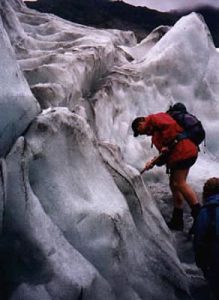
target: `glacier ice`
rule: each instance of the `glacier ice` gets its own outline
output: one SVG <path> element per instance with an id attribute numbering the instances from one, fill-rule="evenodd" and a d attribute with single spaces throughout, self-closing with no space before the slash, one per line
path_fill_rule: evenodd
<path id="1" fill-rule="evenodd" d="M 0 72 L 2 79 L 0 86 L 0 100 L 3 106 L 0 131 L 6 135 L 1 147 L 0 174 L 0 261 L 2 266 L 0 275 L 5 274 L 4 281 L 0 283 L 0 296 L 15 300 L 46 299 L 95 299 L 126 300 L 155 299 L 182 300 L 191 299 L 187 275 L 177 256 L 173 243 L 173 239 L 147 186 L 148 182 L 166 180 L 163 168 L 156 168 L 142 178 L 138 172 L 145 160 L 154 154 L 155 150 L 150 148 L 150 141 L 146 138 L 133 139 L 130 123 L 137 116 L 166 110 L 173 101 L 182 101 L 202 120 L 207 132 L 207 150 L 201 150 L 198 161 L 191 173 L 190 180 L 199 192 L 200 186 L 209 176 L 217 176 L 219 143 L 217 137 L 219 103 L 217 98 L 218 90 L 218 73 L 219 55 L 212 42 L 209 31 L 201 17 L 193 13 L 181 19 L 172 28 L 162 27 L 156 29 L 138 45 L 133 33 L 116 30 L 100 30 L 63 20 L 55 16 L 28 9 L 20 0 L 2 0 L 0 4 L 1 22 L 0 48 L 3 59 L 0 63 Z M 9 287 L 3 292 L 2 285 Z"/>
<path id="2" fill-rule="evenodd" d="M 131 56 L 133 60 L 140 61 L 144 60 L 147 54 L 152 48 L 152 47 L 156 45 L 159 40 L 163 37 L 170 28 L 169 26 L 160 26 L 156 28 L 149 34 L 149 35 L 138 44 L 133 46 L 133 47 L 124 46 L 120 46 L 120 48 L 124 50 L 125 52 Z"/>
<path id="3" fill-rule="evenodd" d="M 1 18 L 0 19 L 0 49 L 1 57 L 0 72 L 1 76 L 0 93 L 0 101 L 1 105 L 0 114 L 0 137 L 1 135 L 0 152 L 1 156 L 4 156 L 8 152 L 15 141 L 20 136 L 36 115 L 41 111 L 38 103 L 31 93 L 28 85 L 18 65 L 8 37 L 3 26 Z"/>

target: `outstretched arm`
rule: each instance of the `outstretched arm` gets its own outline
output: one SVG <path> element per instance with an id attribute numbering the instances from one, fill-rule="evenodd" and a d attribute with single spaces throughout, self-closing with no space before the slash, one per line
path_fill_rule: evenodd
<path id="1" fill-rule="evenodd" d="M 166 151 L 165 153 L 161 153 L 157 156 L 156 156 L 146 163 L 144 167 L 141 171 L 140 173 L 142 174 L 146 171 L 151 169 L 156 165 L 160 166 L 164 164 L 165 163 Z"/>

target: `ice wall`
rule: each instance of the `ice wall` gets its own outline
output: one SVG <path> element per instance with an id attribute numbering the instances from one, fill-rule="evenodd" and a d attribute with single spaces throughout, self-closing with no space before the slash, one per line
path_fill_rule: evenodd
<path id="1" fill-rule="evenodd" d="M 145 160 L 153 153 L 147 139 L 133 139 L 129 123 L 136 116 L 166 109 L 171 101 L 183 101 L 202 118 L 207 131 L 209 149 L 207 154 L 201 154 L 199 165 L 192 175 L 193 184 L 203 181 L 208 174 L 213 173 L 213 158 L 218 165 L 216 133 L 218 102 L 216 98 L 217 90 L 217 71 L 218 55 L 212 43 L 204 22 L 195 14 L 183 18 L 171 29 L 160 27 L 138 45 L 132 32 L 123 32 L 116 30 L 100 30 L 69 22 L 52 15 L 42 14 L 26 8 L 20 0 L 1 0 L 0 5 L 1 21 L 0 26 L 4 38 L 0 39 L 0 46 L 8 61 L 0 60 L 0 75 L 8 77 L 0 82 L 0 102 L 5 104 L 4 117 L 10 129 L 6 136 L 0 163 L 0 227 L 1 231 L 0 244 L 0 298 L 17 300 L 42 299 L 88 299 L 133 300 L 148 299 L 185 300 L 190 298 L 187 276 L 176 254 L 171 235 L 154 201 L 136 167 L 140 168 Z M 158 174 L 157 170 L 150 172 L 150 180 L 160 181 L 165 174 L 162 170 Z M 19 115 L 17 106 L 21 106 L 26 113 Z M 11 108 L 17 117 L 9 118 Z M 19 131 L 12 131 L 15 122 L 17 128 L 22 125 Z M 206 166 L 205 174 L 197 172 Z M 20 96 L 11 104 L 17 92 Z M 6 81 L 10 89 L 3 89 Z M 2 124 L 0 130 L 5 131 Z"/>
<path id="2" fill-rule="evenodd" d="M 11 48 L 10 42 L 3 26 L 1 18 L 0 19 L 0 49 L 1 57 L 0 72 L 1 76 L 0 93 L 0 101 L 1 105 L 0 114 L 0 137 L 1 135 L 0 152 L 0 156 L 6 155 L 14 142 L 23 132 L 35 116 L 41 111 L 38 103 L 31 93 L 28 85 L 18 65 L 15 60 L 14 52 Z"/>

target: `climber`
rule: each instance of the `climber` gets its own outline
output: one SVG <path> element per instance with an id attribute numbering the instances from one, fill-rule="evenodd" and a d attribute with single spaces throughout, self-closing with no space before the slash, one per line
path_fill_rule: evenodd
<path id="1" fill-rule="evenodd" d="M 145 170 L 148 170 L 154 167 L 154 165 L 160 166 L 165 164 L 169 174 L 169 184 L 173 197 L 174 207 L 171 220 L 168 224 L 169 228 L 173 230 L 181 231 L 184 229 L 183 214 L 183 201 L 186 200 L 190 206 L 192 215 L 195 221 L 201 206 L 194 191 L 186 181 L 190 168 L 196 161 L 198 154 L 198 147 L 190 139 L 185 136 L 182 138 L 177 139 L 184 130 L 168 113 L 159 112 L 161 113 L 152 114 L 146 117 L 137 117 L 132 123 L 132 129 L 135 137 L 142 135 L 152 136 L 152 145 L 155 145 L 161 155 L 158 156 L 158 159 L 153 159 L 145 164 Z M 194 221 L 193 223 L 192 229 L 194 226 Z"/>
<path id="2" fill-rule="evenodd" d="M 203 190 L 203 201 L 204 205 L 201 209 L 194 228 L 194 244 L 195 258 L 197 266 L 201 268 L 205 276 L 214 295 L 217 300 L 219 299 L 219 237 L 219 178 L 214 177 L 207 180 L 204 185 Z"/>

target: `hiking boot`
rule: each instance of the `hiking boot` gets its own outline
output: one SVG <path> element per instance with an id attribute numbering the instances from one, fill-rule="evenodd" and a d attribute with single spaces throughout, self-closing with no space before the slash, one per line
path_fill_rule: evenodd
<path id="1" fill-rule="evenodd" d="M 169 229 L 177 231 L 183 231 L 184 227 L 183 214 L 183 209 L 175 208 L 174 209 L 173 214 L 171 219 L 170 222 L 167 223 L 167 225 L 169 228 Z"/>
<path id="2" fill-rule="evenodd" d="M 200 203 L 198 203 L 194 205 L 191 208 L 191 214 L 194 220 L 193 219 L 193 223 L 189 231 L 189 235 L 193 235 L 194 233 L 195 227 L 195 223 L 200 211 L 201 207 Z"/>
<path id="3" fill-rule="evenodd" d="M 168 226 L 170 230 L 181 231 L 183 231 L 184 227 L 184 223 L 183 220 L 176 221 L 171 219 L 171 221 L 169 222 L 167 222 L 167 226 Z"/>
<path id="4" fill-rule="evenodd" d="M 195 221 L 198 216 L 201 208 L 201 204 L 199 203 L 196 204 L 192 206 L 191 207 L 191 214 L 194 219 Z"/>

